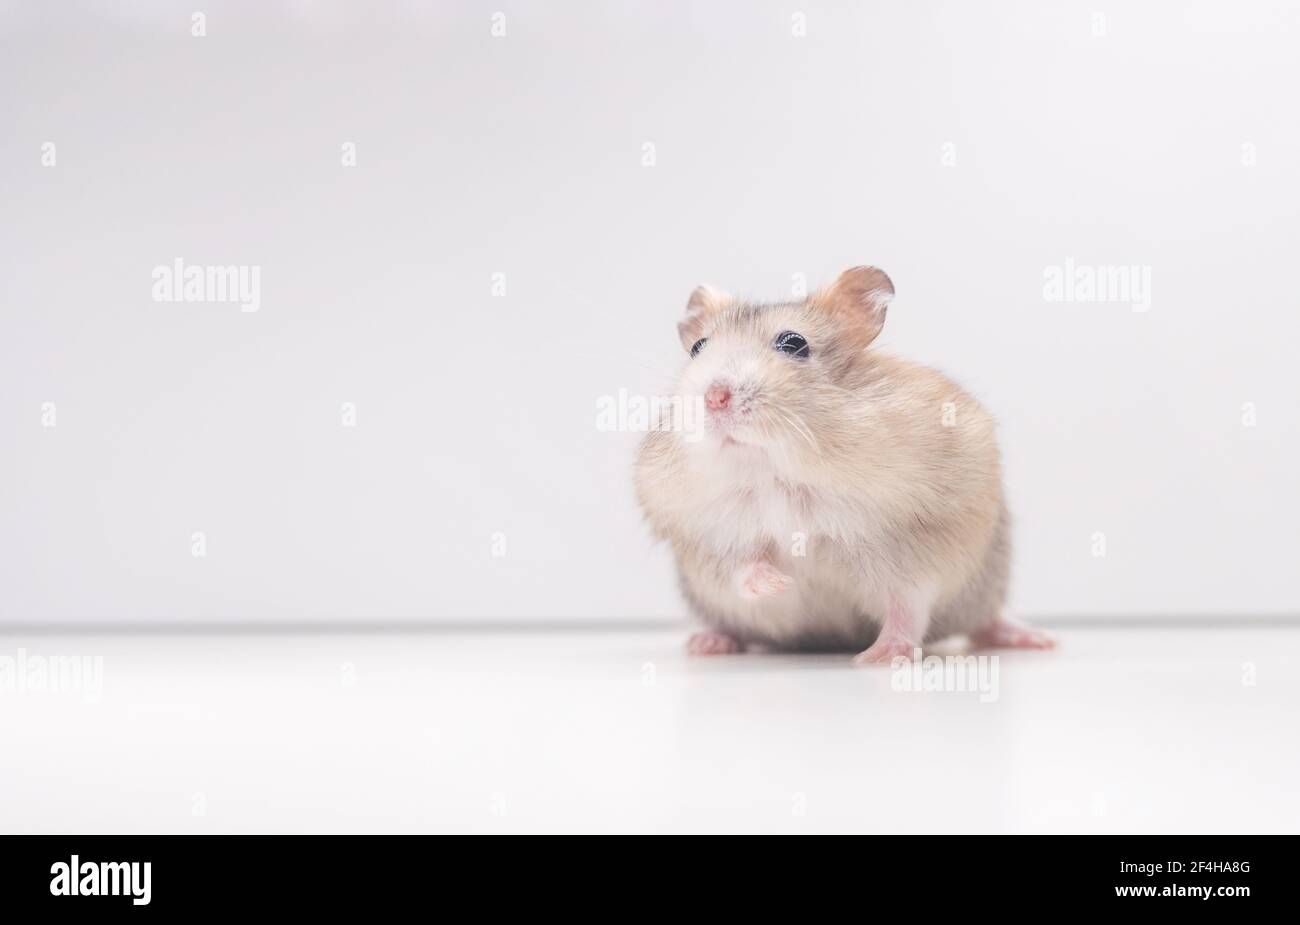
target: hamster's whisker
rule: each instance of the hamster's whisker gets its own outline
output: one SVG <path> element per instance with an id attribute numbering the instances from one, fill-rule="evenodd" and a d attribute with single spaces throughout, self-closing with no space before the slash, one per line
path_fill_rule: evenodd
<path id="1" fill-rule="evenodd" d="M 811 428 L 797 412 L 787 408 L 786 411 L 811 445 L 815 451 L 820 452 L 820 444 Z"/>
<path id="2" fill-rule="evenodd" d="M 789 425 L 792 430 L 811 446 L 816 449 L 811 437 L 789 414 L 778 411 L 777 414 Z"/>
<path id="3" fill-rule="evenodd" d="M 808 441 L 810 446 L 820 451 L 815 435 L 805 420 L 795 411 L 787 405 L 772 405 L 772 411 L 780 415 L 799 436 Z"/>
<path id="4" fill-rule="evenodd" d="M 806 441 L 814 451 L 820 452 L 819 444 L 808 426 L 797 413 L 787 407 L 772 406 L 772 411 L 786 421 L 794 431 Z"/>

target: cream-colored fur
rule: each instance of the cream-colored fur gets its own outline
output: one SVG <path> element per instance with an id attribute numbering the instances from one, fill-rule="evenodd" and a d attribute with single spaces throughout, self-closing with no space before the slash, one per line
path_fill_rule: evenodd
<path id="1" fill-rule="evenodd" d="M 730 387 L 734 414 L 721 422 L 710 416 L 704 438 L 673 428 L 682 422 L 669 420 L 645 439 L 635 468 L 640 506 L 656 536 L 671 544 L 686 599 L 695 615 L 708 626 L 739 641 L 783 648 L 861 648 L 873 643 L 885 623 L 920 642 L 988 627 L 1001 618 L 1009 571 L 1009 527 L 993 420 L 974 399 L 938 371 L 868 349 L 883 321 L 893 286 L 879 269 L 855 267 L 824 292 L 798 303 L 753 306 L 704 287 L 693 295 L 680 334 L 686 347 L 705 337 L 708 343 L 685 365 L 674 390 L 684 401 L 698 400 L 714 382 Z M 773 350 L 773 340 L 784 330 L 804 335 L 812 355 L 803 361 Z"/>

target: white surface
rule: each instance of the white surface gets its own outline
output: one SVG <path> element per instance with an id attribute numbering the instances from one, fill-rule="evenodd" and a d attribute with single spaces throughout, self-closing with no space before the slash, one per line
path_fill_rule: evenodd
<path id="1" fill-rule="evenodd" d="M 681 631 L 342 635 L 0 636 L 0 654 L 103 656 L 103 698 L 90 704 L 77 694 L 0 693 L 0 829 L 7 832 L 280 832 L 444 831 L 1293 832 L 1300 830 L 1300 739 L 1295 735 L 1300 698 L 1300 628 L 1221 630 L 1069 630 L 1057 652 L 1002 654 L 998 700 L 981 704 L 976 694 L 894 692 L 888 670 L 854 669 L 841 656 L 684 658 Z M 1244 684 L 1252 663 L 1256 685 Z"/>
<path id="2" fill-rule="evenodd" d="M 1299 613 L 1300 496 L 1293 471 L 1300 449 L 1294 246 L 1300 195 L 1296 5 L 1265 0 L 1127 4 L 1065 3 L 507 2 L 505 37 L 492 38 L 492 3 L 205 2 L 207 36 L 191 37 L 191 6 L 142 3 L 0 3 L 0 603 L 1 621 L 631 619 L 682 613 L 664 550 L 651 550 L 633 504 L 629 468 L 636 435 L 595 430 L 599 397 L 661 391 L 682 354 L 673 328 L 691 288 L 704 280 L 757 298 L 786 298 L 797 272 L 813 287 L 864 261 L 885 267 L 899 290 L 883 338 L 890 348 L 948 370 L 1001 419 L 1019 552 L 1012 606 L 1025 613 Z M 261 307 L 152 302 L 153 269 L 180 257 L 188 264 L 260 266 Z M 1066 262 L 1151 267 L 1152 307 L 1044 301 L 1044 270 Z M 342 403 L 355 403 L 357 427 L 341 428 Z M 207 558 L 191 557 L 193 533 L 206 533 Z M 45 402 L 57 405 L 58 427 L 41 427 Z M 356 144 L 357 167 L 340 166 L 345 142 Z M 44 143 L 56 144 L 57 166 L 40 166 Z M 791 35 L 795 9 L 806 15 L 806 37 Z M 1242 426 L 1244 403 L 1256 404 L 1256 427 Z M 1091 555 L 1097 532 L 1106 534 L 1107 557 Z M 642 167 L 644 143 L 655 144 L 656 166 Z"/>

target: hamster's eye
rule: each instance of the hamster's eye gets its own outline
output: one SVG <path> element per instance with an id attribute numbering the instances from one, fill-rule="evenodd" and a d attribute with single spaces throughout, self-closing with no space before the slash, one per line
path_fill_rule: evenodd
<path id="1" fill-rule="evenodd" d="M 690 350 L 690 354 L 693 358 L 704 348 L 707 343 L 707 338 L 701 338 L 694 343 Z"/>
<path id="2" fill-rule="evenodd" d="M 774 343 L 774 349 L 800 359 L 807 359 L 810 355 L 810 349 L 805 338 L 796 332 L 787 331 L 778 335 Z"/>

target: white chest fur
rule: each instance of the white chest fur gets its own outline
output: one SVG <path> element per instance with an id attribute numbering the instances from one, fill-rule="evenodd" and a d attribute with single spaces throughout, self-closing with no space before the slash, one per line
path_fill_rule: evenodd
<path id="1" fill-rule="evenodd" d="M 818 543 L 860 546 L 876 540 L 877 522 L 862 499 L 851 499 L 783 473 L 762 450 L 741 446 L 725 448 L 695 460 L 682 496 L 689 508 L 683 515 L 689 523 L 688 529 L 713 555 L 744 557 L 774 551 L 783 558 L 808 556 Z"/>
<path id="2" fill-rule="evenodd" d="M 764 457 L 738 447 L 734 456 L 711 460 L 690 485 L 693 501 L 691 531 L 697 544 L 713 558 L 739 570 L 760 556 L 794 579 L 793 588 L 777 596 L 760 600 L 745 599 L 734 582 L 710 568 L 687 576 L 696 597 L 723 622 L 737 630 L 776 640 L 812 635 L 828 637 L 860 638 L 864 622 L 871 622 L 880 596 L 871 568 L 858 560 L 858 551 L 871 546 L 869 518 L 847 508 L 852 503 L 782 477 Z"/>

